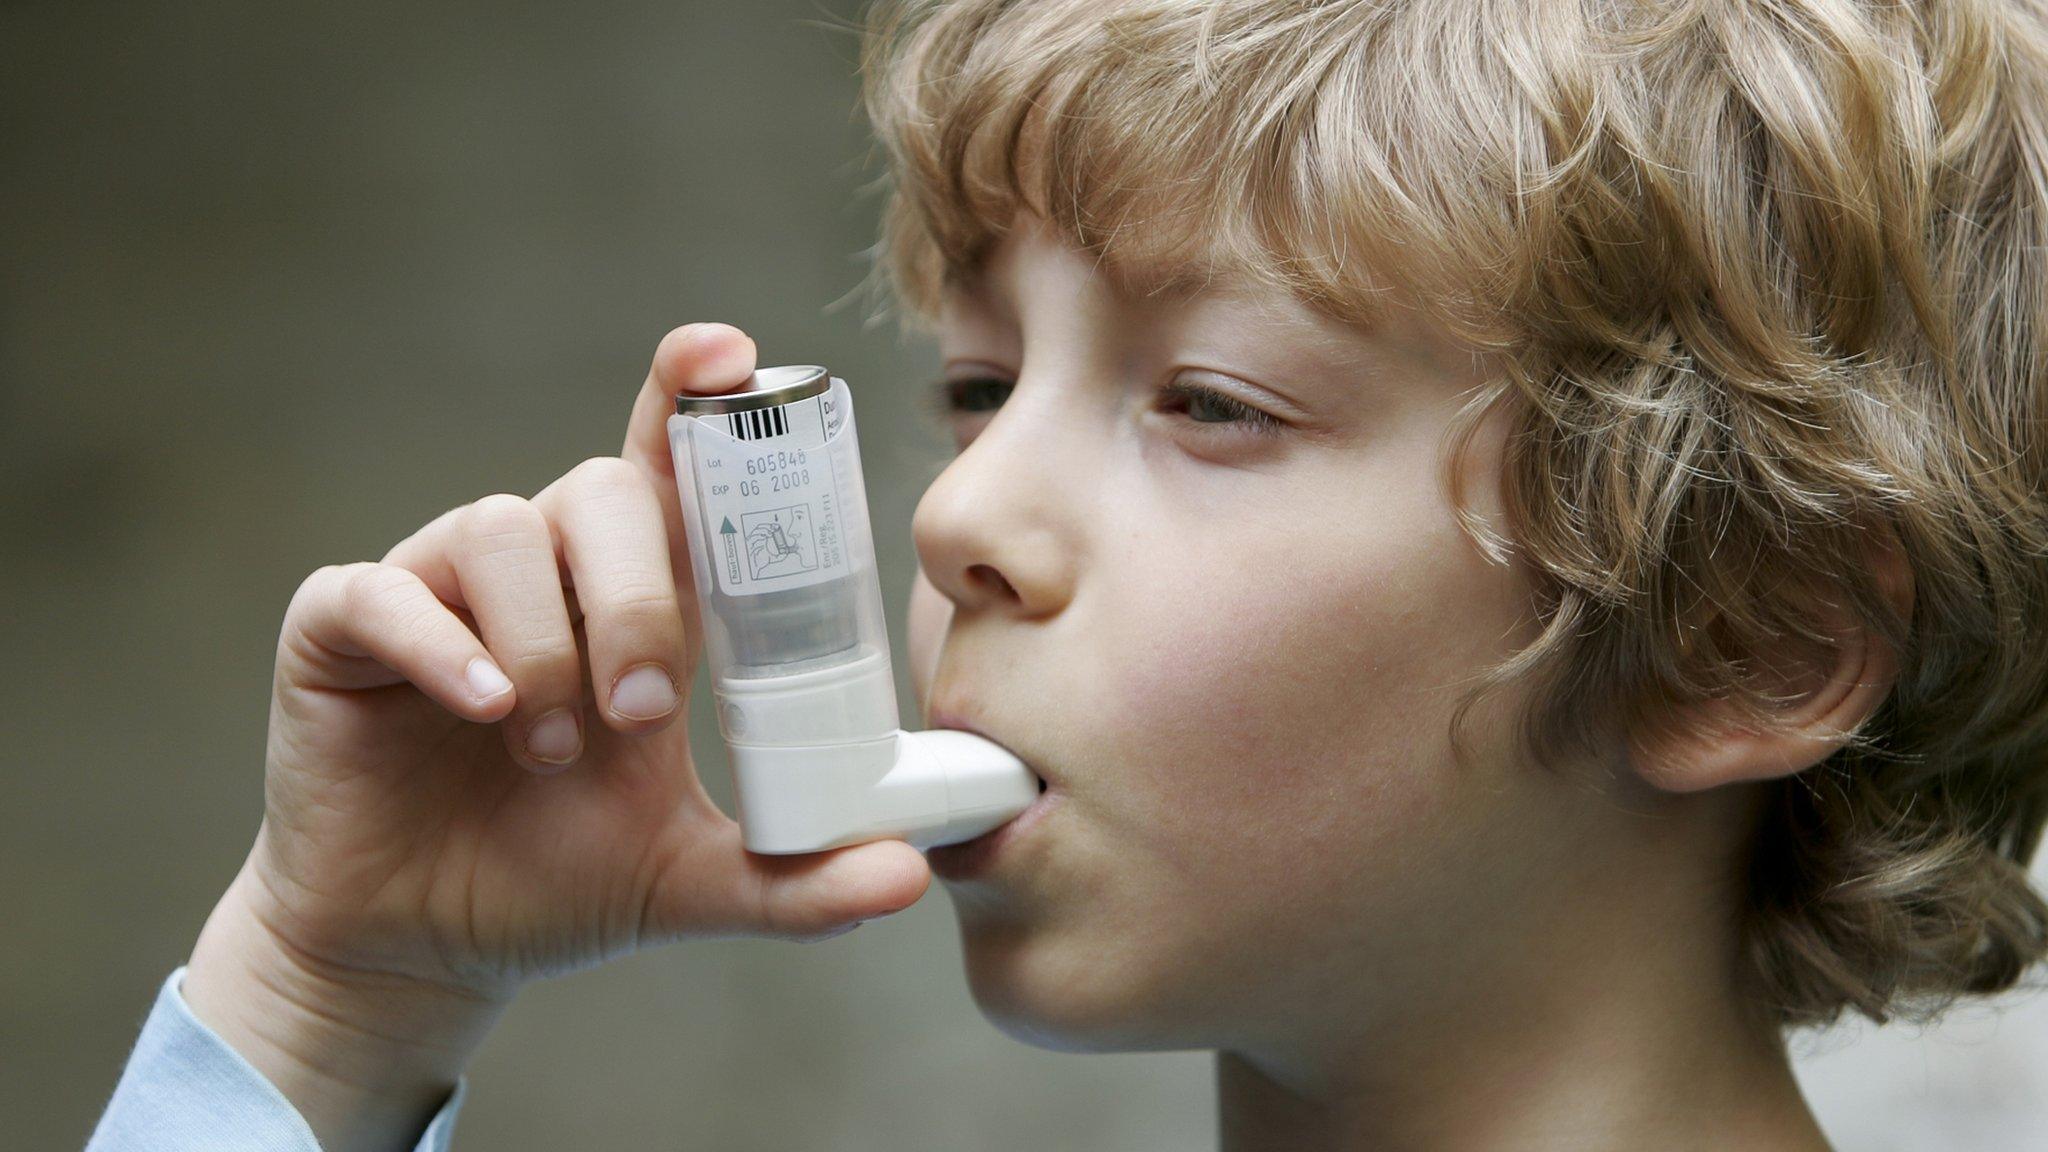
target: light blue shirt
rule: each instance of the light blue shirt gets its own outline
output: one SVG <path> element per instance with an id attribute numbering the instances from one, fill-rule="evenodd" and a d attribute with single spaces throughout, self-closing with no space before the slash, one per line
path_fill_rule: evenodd
<path id="1" fill-rule="evenodd" d="M 103 1116 L 85 1152 L 320 1152 L 320 1146 L 309 1126 L 283 1094 L 232 1047 L 193 1015 L 180 992 L 185 967 L 178 967 L 164 982 Z M 466 1094 L 466 1080 L 461 1080 L 413 1147 L 413 1152 L 447 1152 L 457 1114 Z"/>

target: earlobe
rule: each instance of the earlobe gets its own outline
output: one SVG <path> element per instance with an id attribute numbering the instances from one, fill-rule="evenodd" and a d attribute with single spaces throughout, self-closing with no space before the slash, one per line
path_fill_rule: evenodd
<path id="1" fill-rule="evenodd" d="M 1889 643 L 1859 625 L 1837 629 L 1833 665 L 1824 678 L 1814 674 L 1777 714 L 1777 728 L 1760 727 L 1727 699 L 1717 699 L 1687 710 L 1670 732 L 1632 742 L 1631 757 L 1639 776 L 1655 787 L 1669 792 L 1693 792 L 1730 784 L 1769 780 L 1803 772 L 1839 749 L 1882 705 L 1897 680 L 1899 662 Z"/>

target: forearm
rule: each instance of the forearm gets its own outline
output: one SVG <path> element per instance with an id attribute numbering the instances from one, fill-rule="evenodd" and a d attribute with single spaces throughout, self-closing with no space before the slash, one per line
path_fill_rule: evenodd
<path id="1" fill-rule="evenodd" d="M 400 977 L 336 970 L 301 952 L 267 926 L 258 911 L 252 878 L 244 871 L 217 905 L 195 946 L 181 990 L 193 1014 L 225 1040 L 281 1091 L 305 1119 L 326 1152 L 386 1152 L 409 1147 L 454 1087 L 472 1053 L 502 1013 L 506 1003 Z"/>

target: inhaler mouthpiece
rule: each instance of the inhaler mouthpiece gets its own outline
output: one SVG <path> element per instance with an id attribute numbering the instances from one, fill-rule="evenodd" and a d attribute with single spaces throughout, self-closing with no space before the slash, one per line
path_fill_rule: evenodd
<path id="1" fill-rule="evenodd" d="M 816 365 L 759 368 L 742 391 L 678 397 L 668 429 L 720 730 L 729 751 L 745 848 L 756 853 L 803 853 L 893 837 L 923 848 L 969 839 L 1016 817 L 1038 797 L 1038 779 L 1016 756 L 980 736 L 953 730 L 910 732 L 898 728 L 897 704 L 850 395 L 846 383 Z"/>

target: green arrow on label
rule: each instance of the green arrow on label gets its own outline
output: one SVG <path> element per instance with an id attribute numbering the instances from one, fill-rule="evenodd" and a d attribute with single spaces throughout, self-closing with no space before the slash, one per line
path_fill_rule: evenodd
<path id="1" fill-rule="evenodd" d="M 725 516 L 720 532 L 723 541 L 726 565 L 727 581 L 731 586 L 740 583 L 742 578 L 736 541 L 736 530 L 731 523 L 729 516 Z"/>

